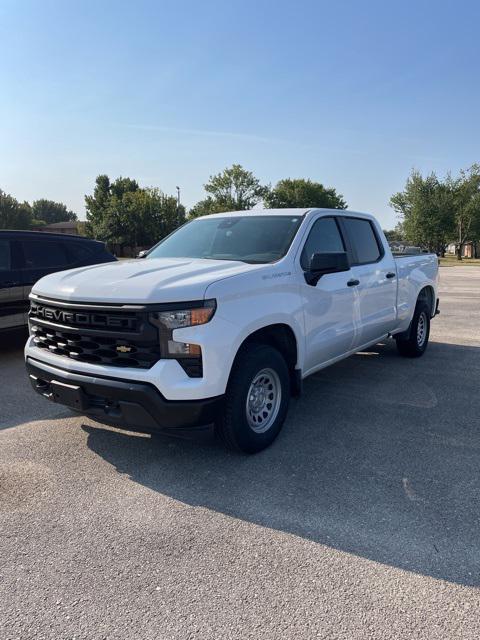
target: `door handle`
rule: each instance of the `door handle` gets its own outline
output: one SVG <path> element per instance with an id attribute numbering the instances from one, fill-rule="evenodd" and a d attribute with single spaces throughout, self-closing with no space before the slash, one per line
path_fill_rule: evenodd
<path id="1" fill-rule="evenodd" d="M 13 282 L 0 282 L 0 287 L 10 287 L 21 286 L 21 282 L 15 282 L 11 281 Z"/>
<path id="2" fill-rule="evenodd" d="M 396 277 L 396 273 L 392 272 L 388 272 L 385 277 L 388 279 L 391 279 Z"/>
<path id="3" fill-rule="evenodd" d="M 351 287 L 352 286 L 356 286 L 360 284 L 360 281 L 357 279 L 352 279 L 347 282 L 347 286 Z"/>

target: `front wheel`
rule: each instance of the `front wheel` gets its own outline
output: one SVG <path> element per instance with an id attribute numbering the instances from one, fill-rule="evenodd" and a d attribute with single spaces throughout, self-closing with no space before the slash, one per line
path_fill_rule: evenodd
<path id="1" fill-rule="evenodd" d="M 409 357 L 418 357 L 422 356 L 426 349 L 428 344 L 430 328 L 430 307 L 424 302 L 418 302 L 410 326 L 407 337 L 396 337 L 397 349 L 402 356 Z"/>
<path id="2" fill-rule="evenodd" d="M 277 350 L 267 345 L 252 344 L 243 349 L 237 358 L 232 371 L 226 392 L 224 409 L 216 424 L 216 432 L 228 448 L 247 453 L 254 453 L 260 451 L 270 445 L 280 432 L 288 410 L 290 395 L 290 376 L 285 360 Z"/>

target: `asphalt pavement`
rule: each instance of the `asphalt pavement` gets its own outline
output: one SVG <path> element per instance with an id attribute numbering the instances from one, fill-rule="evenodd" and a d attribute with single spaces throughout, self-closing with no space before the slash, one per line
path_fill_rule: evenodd
<path id="1" fill-rule="evenodd" d="M 283 432 L 271 448 L 253 457 L 229 454 L 206 434 L 186 440 L 123 432 L 74 415 L 32 393 L 22 363 L 23 334 L 3 337 L 0 348 L 0 637 L 5 640 L 50 639 L 280 639 L 479 639 L 480 631 L 480 269 L 475 267 L 441 268 L 441 314 L 432 323 L 431 342 L 423 359 L 411 360 L 399 357 L 391 340 L 308 378 L 302 398 L 294 401 Z"/>

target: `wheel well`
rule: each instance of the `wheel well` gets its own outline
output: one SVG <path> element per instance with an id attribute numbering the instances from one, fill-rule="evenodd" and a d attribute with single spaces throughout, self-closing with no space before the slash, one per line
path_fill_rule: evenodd
<path id="1" fill-rule="evenodd" d="M 430 314 L 432 318 L 435 313 L 435 295 L 433 287 L 429 286 L 425 286 L 420 292 L 418 296 L 417 301 L 422 301 L 427 303 L 430 309 Z"/>
<path id="2" fill-rule="evenodd" d="M 300 373 L 295 369 L 298 358 L 298 349 L 296 337 L 291 327 L 285 324 L 269 325 L 258 330 L 249 335 L 241 344 L 238 353 L 247 346 L 254 344 L 267 344 L 277 349 L 284 357 L 290 372 L 292 393 L 297 396 L 301 390 L 301 378 Z"/>

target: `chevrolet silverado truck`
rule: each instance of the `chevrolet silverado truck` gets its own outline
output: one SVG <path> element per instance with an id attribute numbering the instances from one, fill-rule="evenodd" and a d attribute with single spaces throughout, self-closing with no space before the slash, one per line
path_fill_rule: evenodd
<path id="1" fill-rule="evenodd" d="M 258 452 L 273 442 L 283 425 L 291 396 L 300 394 L 303 378 L 391 336 L 402 356 L 419 357 L 427 348 L 431 318 L 438 312 L 438 259 L 431 254 L 393 256 L 378 222 L 369 214 L 323 209 L 246 210 L 210 215 L 189 222 L 158 243 L 143 260 L 129 260 L 54 273 L 39 280 L 32 289 L 29 317 L 30 336 L 25 347 L 26 366 L 33 389 L 50 401 L 61 403 L 100 422 L 134 431 L 170 433 L 210 424 L 228 447 L 248 453 Z"/>

